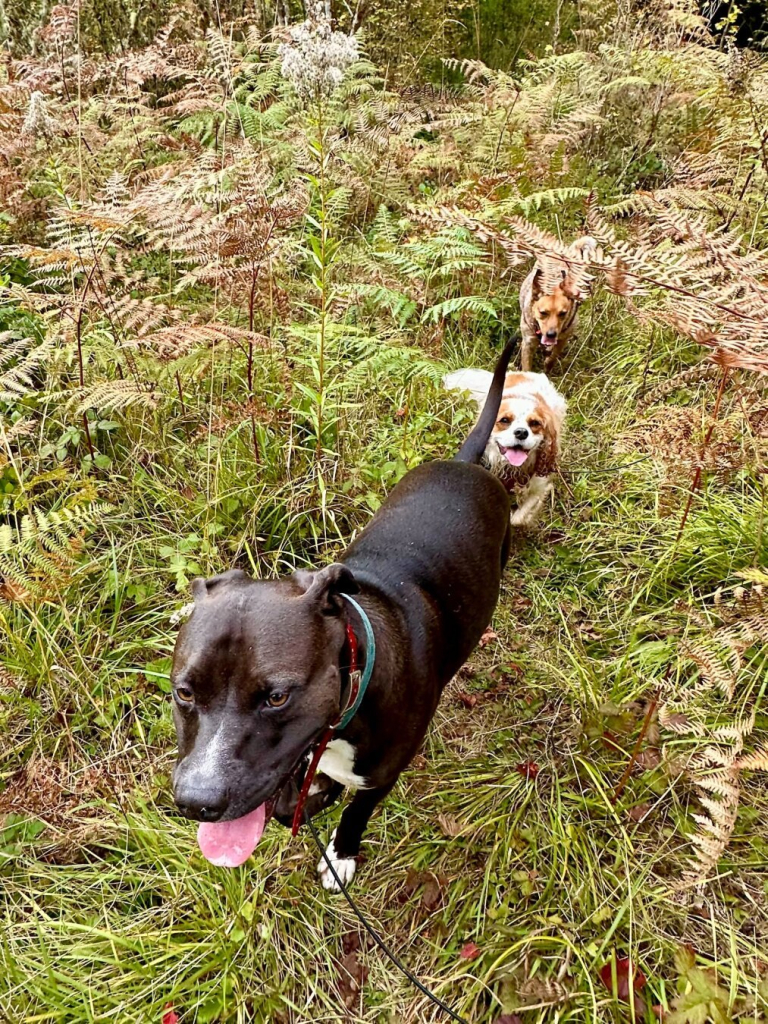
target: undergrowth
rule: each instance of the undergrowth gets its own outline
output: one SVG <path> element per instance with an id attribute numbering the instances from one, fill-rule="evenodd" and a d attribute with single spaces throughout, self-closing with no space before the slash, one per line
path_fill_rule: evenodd
<path id="1" fill-rule="evenodd" d="M 79 53 L 77 6 L 55 7 L 30 56 L 6 56 L 0 70 L 0 665 L 0 914 L 0 1012 L 13 1021 L 436 1021 L 439 1015 L 367 944 L 347 906 L 317 887 L 313 844 L 272 824 L 252 862 L 226 874 L 201 860 L 190 824 L 174 816 L 168 781 L 174 750 L 168 676 L 178 611 L 192 578 L 236 565 L 264 577 L 333 559 L 411 466 L 455 452 L 472 412 L 440 389 L 446 369 L 490 365 L 518 320 L 517 290 L 534 257 L 557 278 L 571 240 L 588 229 L 600 245 L 590 263 L 569 268 L 592 293 L 556 378 L 570 405 L 557 498 L 532 536 L 518 537 L 491 632 L 446 693 L 423 749 L 372 822 L 354 889 L 358 902 L 417 974 L 469 1021 L 762 1020 L 768 1007 L 766 789 L 766 448 L 768 444 L 767 67 L 763 56 L 714 44 L 690 6 L 679 0 L 634 11 L 582 4 L 576 49 L 520 62 L 512 75 L 470 61 L 450 66 L 454 88 L 390 91 L 361 51 L 336 90 L 304 95 L 283 77 L 279 38 L 261 38 L 242 21 L 200 37 L 181 9 L 149 47 L 104 59 Z"/>

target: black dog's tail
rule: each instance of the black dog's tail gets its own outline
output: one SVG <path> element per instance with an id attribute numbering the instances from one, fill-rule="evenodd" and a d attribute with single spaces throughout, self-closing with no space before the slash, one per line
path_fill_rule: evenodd
<path id="1" fill-rule="evenodd" d="M 481 414 L 476 424 L 455 457 L 456 461 L 478 464 L 481 460 L 497 417 L 501 401 L 507 368 L 513 352 L 521 340 L 518 334 L 505 347 L 496 365 L 488 394 Z"/>

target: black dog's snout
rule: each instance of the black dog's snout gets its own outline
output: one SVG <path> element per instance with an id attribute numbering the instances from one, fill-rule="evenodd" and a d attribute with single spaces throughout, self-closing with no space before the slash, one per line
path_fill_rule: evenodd
<path id="1" fill-rule="evenodd" d="M 214 822 L 220 820 L 227 809 L 229 802 L 227 790 L 207 789 L 185 789 L 175 793 L 175 801 L 181 813 L 188 818 L 204 822 Z"/>
<path id="2" fill-rule="evenodd" d="M 524 441 L 528 436 L 529 432 L 527 428 L 516 428 L 514 431 L 514 436 L 517 440 Z"/>

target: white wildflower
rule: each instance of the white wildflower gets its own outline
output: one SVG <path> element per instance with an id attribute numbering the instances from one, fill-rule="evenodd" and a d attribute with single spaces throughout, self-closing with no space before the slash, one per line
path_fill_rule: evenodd
<path id="1" fill-rule="evenodd" d="M 194 602 L 190 602 L 177 609 L 168 617 L 172 626 L 178 626 L 187 620 L 192 614 L 194 607 Z"/>
<path id="2" fill-rule="evenodd" d="M 290 42 L 283 43 L 279 48 L 282 65 L 281 69 L 283 77 L 292 83 L 297 92 L 305 99 L 317 99 L 330 96 L 341 83 L 345 72 L 359 57 L 358 43 L 355 36 L 333 31 L 321 0 L 316 0 L 307 4 L 309 19 L 290 28 Z"/>
<path id="3" fill-rule="evenodd" d="M 55 120 L 48 112 L 44 95 L 39 91 L 32 91 L 29 106 L 21 131 L 21 135 L 37 137 L 42 136 L 48 137 L 55 133 L 57 125 Z"/>

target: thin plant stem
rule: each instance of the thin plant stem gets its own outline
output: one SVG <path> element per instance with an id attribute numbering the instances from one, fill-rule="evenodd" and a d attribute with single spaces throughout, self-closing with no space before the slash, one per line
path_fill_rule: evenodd
<path id="1" fill-rule="evenodd" d="M 616 804 L 625 787 L 638 756 L 642 744 L 650 724 L 653 714 L 658 706 L 659 696 L 658 690 L 653 695 L 649 703 L 640 733 L 633 749 L 627 766 L 612 796 L 612 803 Z"/>
<path id="2" fill-rule="evenodd" d="M 318 358 L 318 397 L 317 420 L 317 441 L 316 456 L 319 463 L 322 456 L 322 444 L 325 368 L 325 343 L 327 308 L 327 269 L 326 265 L 327 247 L 326 199 L 325 180 L 325 145 L 323 111 L 323 102 L 321 97 L 318 101 L 318 132 L 320 212 L 320 312 Z"/>
<path id="3" fill-rule="evenodd" d="M 693 501 L 701 483 L 703 473 L 701 462 L 711 439 L 715 426 L 726 384 L 729 378 L 729 372 L 728 367 L 724 368 L 716 401 L 712 416 L 712 421 L 702 444 L 699 455 L 699 464 L 696 468 L 693 478 L 688 499 L 673 548 L 676 549 L 684 531 L 692 506 Z"/>

